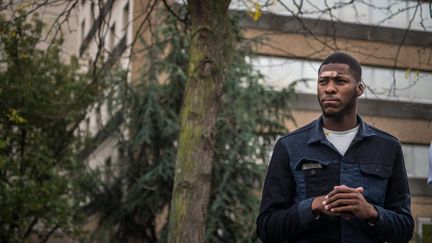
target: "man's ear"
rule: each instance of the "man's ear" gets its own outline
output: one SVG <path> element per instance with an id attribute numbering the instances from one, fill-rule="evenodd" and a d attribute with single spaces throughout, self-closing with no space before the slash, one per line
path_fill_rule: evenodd
<path id="1" fill-rule="evenodd" d="M 356 89 L 356 93 L 357 97 L 360 97 L 364 92 L 365 87 L 363 83 L 360 81 L 357 85 Z"/>

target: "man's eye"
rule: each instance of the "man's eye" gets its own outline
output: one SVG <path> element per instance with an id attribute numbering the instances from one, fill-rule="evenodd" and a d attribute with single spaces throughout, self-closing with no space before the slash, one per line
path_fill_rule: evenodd
<path id="1" fill-rule="evenodd" d="M 317 82 L 320 84 L 326 84 L 327 82 L 327 80 L 325 79 L 321 79 Z"/>
<path id="2" fill-rule="evenodd" d="M 341 83 L 345 83 L 348 81 L 344 79 L 336 79 L 335 81 L 338 83 L 343 84 Z"/>

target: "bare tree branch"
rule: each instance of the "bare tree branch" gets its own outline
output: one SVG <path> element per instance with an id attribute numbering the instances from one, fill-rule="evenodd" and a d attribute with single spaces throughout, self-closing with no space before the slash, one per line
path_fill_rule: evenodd
<path id="1" fill-rule="evenodd" d="M 135 36 L 132 42 L 131 43 L 131 54 L 133 49 L 133 48 L 136 42 L 140 36 L 140 34 L 143 29 L 145 24 L 150 17 L 156 5 L 157 1 L 158 0 L 154 0 L 150 5 L 150 9 L 147 11 L 146 15 L 142 21 L 141 22 L 135 34 Z"/>
<path id="2" fill-rule="evenodd" d="M 163 3 L 166 9 L 178 20 L 184 24 L 185 24 L 187 19 L 186 16 L 183 18 L 182 18 L 177 14 L 172 9 L 168 4 L 166 1 L 167 0 L 162 0 Z"/>
<path id="3" fill-rule="evenodd" d="M 49 30 L 47 32 L 45 40 L 49 37 L 52 31 L 54 31 L 54 34 L 52 38 L 53 40 L 56 39 L 57 35 L 62 32 L 62 25 L 68 21 L 71 13 L 76 7 L 79 2 L 79 0 L 74 0 L 76 1 L 69 1 L 67 5 L 63 11 L 57 16 Z M 49 49 L 52 45 L 52 41 L 48 47 Z M 60 18 L 64 17 L 62 20 Z"/>
<path id="4" fill-rule="evenodd" d="M 421 5 L 420 1 L 416 6 L 414 13 L 412 17 L 409 22 L 408 27 L 405 29 L 404 34 L 400 43 L 398 46 L 398 48 L 395 56 L 392 75 L 393 77 L 393 81 L 391 87 L 390 86 L 389 91 L 388 95 L 391 95 L 396 97 L 396 77 L 395 75 L 401 49 L 406 39 L 407 35 L 409 31 L 413 21 L 419 8 L 419 5 Z"/>

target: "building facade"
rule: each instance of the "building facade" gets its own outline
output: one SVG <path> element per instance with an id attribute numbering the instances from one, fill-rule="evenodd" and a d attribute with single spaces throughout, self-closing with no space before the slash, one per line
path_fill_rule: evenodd
<path id="1" fill-rule="evenodd" d="M 255 49 L 257 56 L 253 62 L 265 75 L 267 84 L 276 87 L 286 87 L 296 81 L 297 100 L 294 105 L 293 115 L 297 123 L 286 124 L 291 131 L 306 124 L 320 116 L 321 111 L 316 98 L 317 73 L 321 60 L 334 51 L 341 51 L 351 54 L 359 60 L 363 68 L 363 81 L 367 88 L 359 102 L 359 113 L 369 123 L 397 137 L 402 143 L 412 198 L 412 209 L 416 224 L 414 241 L 430 236 L 432 213 L 432 189 L 426 185 L 428 166 L 428 149 L 432 139 L 432 59 L 431 61 L 432 21 L 430 14 L 429 3 L 413 1 L 392 1 L 382 0 L 357 2 L 339 1 L 316 2 L 308 1 L 282 1 L 266 5 L 264 1 L 259 10 L 256 5 L 237 4 L 234 8 L 241 10 L 263 11 L 257 22 L 250 18 L 244 18 L 241 24 L 248 38 L 266 37 Z M 302 2 L 301 6 L 295 2 Z"/>
<path id="2" fill-rule="evenodd" d="M 251 61 L 265 76 L 264 84 L 281 88 L 296 83 L 297 100 L 294 104 L 293 113 L 296 123 L 286 123 L 291 131 L 319 117 L 321 111 L 316 98 L 316 88 L 317 70 L 322 59 L 332 52 L 339 51 L 347 52 L 357 58 L 363 66 L 363 80 L 367 88 L 360 101 L 359 112 L 367 122 L 396 136 L 402 142 L 412 198 L 412 209 L 416 223 L 416 238 L 426 237 L 432 229 L 432 189 L 426 185 L 428 148 L 432 138 L 432 19 L 428 2 L 393 0 L 363 1 L 283 1 L 233 1 L 231 7 L 232 11 L 251 12 L 259 17 L 254 19 L 245 14 L 239 23 L 247 38 L 263 38 L 254 50 L 256 57 Z M 140 48 L 140 43 L 136 41 L 135 33 L 143 33 L 143 39 L 149 38 L 148 30 L 142 29 L 142 23 L 148 19 L 148 15 L 152 10 L 151 1 L 141 0 L 103 0 L 99 1 L 80 1 L 76 7 L 75 26 L 76 32 L 70 35 L 66 43 L 71 54 L 79 56 L 83 64 L 90 66 L 102 50 L 104 68 L 118 67 L 130 71 L 128 78 L 131 82 L 139 76 L 139 71 L 145 61 L 140 53 L 133 52 Z M 110 126 L 121 123 L 118 117 L 112 115 L 107 111 L 107 107 L 102 105 L 89 113 L 81 129 L 89 132 L 99 145 L 82 152 L 92 168 L 115 160 L 118 155 L 116 148 L 117 141 L 110 135 Z M 150 21 L 158 21 L 153 16 Z"/>

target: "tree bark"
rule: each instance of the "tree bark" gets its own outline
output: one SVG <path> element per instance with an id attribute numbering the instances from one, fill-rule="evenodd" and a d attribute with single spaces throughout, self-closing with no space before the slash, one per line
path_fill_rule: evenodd
<path id="1" fill-rule="evenodd" d="M 234 42 L 231 31 L 231 22 L 228 16 L 228 10 L 229 0 L 189 0 L 188 4 L 191 20 L 191 36 L 190 57 L 188 71 L 188 80 L 186 85 L 181 114 L 179 142 L 176 160 L 174 182 L 170 213 L 168 242 L 186 242 L 191 243 L 204 242 L 206 217 L 211 188 L 211 180 L 213 156 L 214 132 L 216 120 L 219 109 L 223 81 L 226 76 L 227 67 L 230 63 L 230 57 L 233 50 Z"/>

